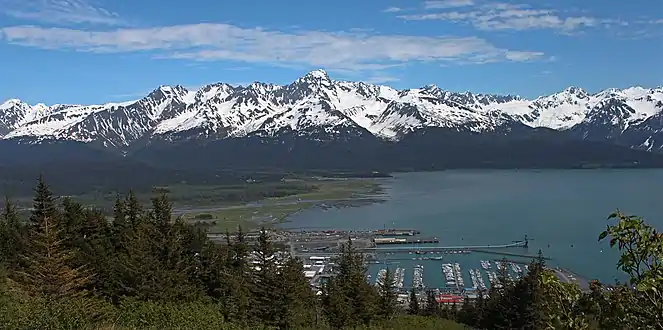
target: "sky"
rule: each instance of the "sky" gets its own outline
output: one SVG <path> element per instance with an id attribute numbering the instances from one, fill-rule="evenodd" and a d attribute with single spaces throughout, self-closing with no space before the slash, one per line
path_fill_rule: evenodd
<path id="1" fill-rule="evenodd" d="M 65 103 L 88 104 L 139 99 L 160 85 L 181 85 L 192 90 L 214 82 L 245 84 L 255 81 L 286 84 L 314 69 L 326 69 L 332 79 L 384 84 L 401 89 L 434 84 L 446 90 L 520 95 L 527 98 L 554 93 L 570 86 L 578 86 L 592 93 L 608 88 L 625 88 L 631 86 L 655 87 L 663 84 L 663 0 L 446 0 L 430 1 L 408 0 L 337 0 L 333 1 L 213 0 L 0 0 L 0 101 L 16 97 L 29 103 Z"/>

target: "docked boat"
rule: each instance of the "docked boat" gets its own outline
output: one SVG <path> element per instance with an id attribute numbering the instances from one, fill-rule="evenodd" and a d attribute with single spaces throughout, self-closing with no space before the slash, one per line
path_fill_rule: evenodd
<path id="1" fill-rule="evenodd" d="M 378 271 L 376 278 L 375 285 L 379 285 L 382 284 L 382 280 L 383 281 L 386 274 L 386 268 L 383 268 Z"/>
<path id="2" fill-rule="evenodd" d="M 405 269 L 403 268 L 397 268 L 395 272 L 395 278 L 394 276 L 395 282 L 394 280 L 395 287 L 400 289 L 404 287 Z"/>
<path id="3" fill-rule="evenodd" d="M 415 289 L 422 290 L 426 287 L 425 286 L 423 282 L 423 273 L 424 267 L 421 265 L 416 265 L 414 266 L 413 277 L 413 286 Z"/>

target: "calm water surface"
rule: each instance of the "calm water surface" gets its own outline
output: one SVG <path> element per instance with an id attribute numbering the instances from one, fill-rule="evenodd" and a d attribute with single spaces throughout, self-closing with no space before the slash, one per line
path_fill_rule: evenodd
<path id="1" fill-rule="evenodd" d="M 422 230 L 422 236 L 439 236 L 442 245 L 471 245 L 502 244 L 523 238 L 525 234 L 533 239 L 527 252 L 534 255 L 539 249 L 554 259 L 548 263 L 568 268 L 583 276 L 611 282 L 616 278 L 624 278 L 615 266 L 619 252 L 597 241 L 599 233 L 606 228 L 606 216 L 618 208 L 627 213 L 644 216 L 645 220 L 663 230 L 663 170 L 517 170 L 469 171 L 397 174 L 395 178 L 384 181 L 388 200 L 384 203 L 360 207 L 328 210 L 310 209 L 294 216 L 283 227 L 333 227 L 339 229 L 373 229 L 386 227 L 413 228 Z M 436 286 L 441 279 L 440 262 L 428 261 L 416 261 L 425 265 L 425 282 L 430 286 Z M 474 255 L 457 258 L 466 258 L 462 264 L 466 283 L 470 282 L 467 272 L 468 268 L 479 268 L 479 259 L 496 259 L 494 255 Z M 406 282 L 411 281 L 411 269 L 407 270 Z M 454 262 L 453 257 L 445 257 L 445 262 Z M 508 251 L 517 252 L 525 250 L 517 248 Z M 407 268 L 415 261 L 405 262 Z M 372 272 L 378 271 L 374 266 Z"/>

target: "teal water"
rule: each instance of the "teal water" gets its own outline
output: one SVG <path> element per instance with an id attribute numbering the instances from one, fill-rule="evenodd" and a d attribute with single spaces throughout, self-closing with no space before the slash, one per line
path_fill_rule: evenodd
<path id="1" fill-rule="evenodd" d="M 387 199 L 384 203 L 359 207 L 327 210 L 313 209 L 296 214 L 283 227 L 288 228 L 311 227 L 330 227 L 340 229 L 374 229 L 388 227 L 420 229 L 423 236 L 439 236 L 441 245 L 470 245 L 503 244 L 521 239 L 526 235 L 533 239 L 528 250 L 520 248 L 508 251 L 535 254 L 540 250 L 553 259 L 547 263 L 567 268 L 587 278 L 596 278 L 606 282 L 626 279 L 615 267 L 619 254 L 616 249 L 610 249 L 607 242 L 598 243 L 597 238 L 608 222 L 605 218 L 617 208 L 627 213 L 640 215 L 657 228 L 663 229 L 663 170 L 505 170 L 483 171 L 468 170 L 401 174 L 384 181 Z M 461 262 L 466 285 L 470 286 L 469 268 L 480 268 L 479 260 L 501 258 L 494 255 L 473 254 L 468 256 L 445 256 L 444 262 Z M 425 284 L 439 288 L 441 280 L 441 261 L 416 261 L 425 267 Z M 404 260 L 392 267 L 407 267 L 405 285 L 411 282 L 412 273 L 411 266 L 415 261 Z M 417 255 L 394 255 L 392 258 L 409 259 Z M 370 270 L 374 278 L 379 266 L 372 266 Z"/>

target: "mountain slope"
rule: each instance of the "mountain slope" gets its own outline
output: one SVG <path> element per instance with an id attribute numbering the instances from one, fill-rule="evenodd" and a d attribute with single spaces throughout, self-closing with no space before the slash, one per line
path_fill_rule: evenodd
<path id="1" fill-rule="evenodd" d="M 517 96 L 448 92 L 432 84 L 418 89 L 398 90 L 385 86 L 332 80 L 325 71 L 315 70 L 287 85 L 278 85 L 256 82 L 246 86 L 233 86 L 222 83 L 208 85 L 193 93 L 180 86 L 161 86 L 139 101 L 98 105 L 28 105 L 15 98 L 0 105 L 0 137 L 24 143 L 42 143 L 50 141 L 75 141 L 126 152 L 164 143 L 195 141 L 206 144 L 212 141 L 253 137 L 276 139 L 281 136 L 294 136 L 320 141 L 335 140 L 348 141 L 370 135 L 385 141 L 399 141 L 411 134 L 430 128 L 441 128 L 457 132 L 487 133 L 506 132 L 517 122 L 531 128 L 549 128 L 566 132 L 575 138 L 596 141 L 607 141 L 650 151 L 662 150 L 660 115 L 663 110 L 663 88 L 648 89 L 640 87 L 605 90 L 592 95 L 577 87 L 570 87 L 561 92 L 527 101 Z"/>

